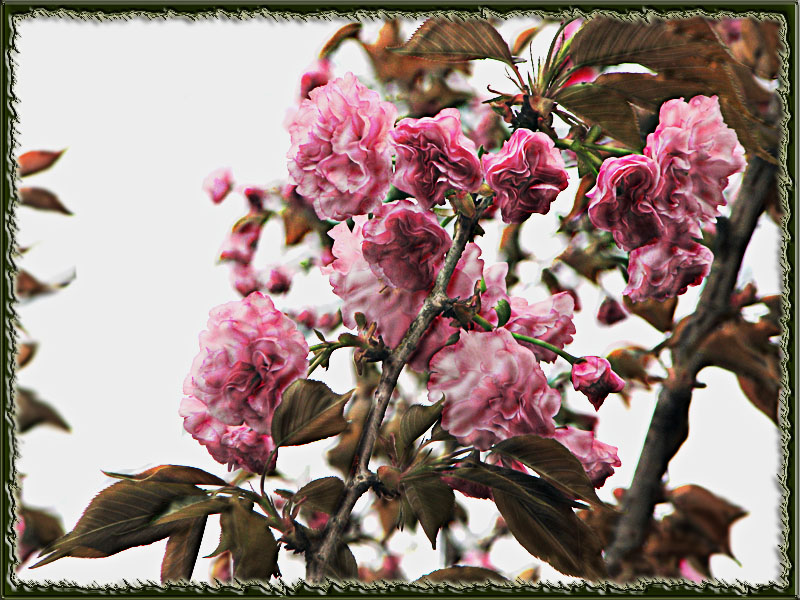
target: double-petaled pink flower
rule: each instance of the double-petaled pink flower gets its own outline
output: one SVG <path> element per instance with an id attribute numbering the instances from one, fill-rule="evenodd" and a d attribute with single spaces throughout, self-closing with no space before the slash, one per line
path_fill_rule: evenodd
<path id="1" fill-rule="evenodd" d="M 586 356 L 584 360 L 573 365 L 571 379 L 574 389 L 584 394 L 594 406 L 595 410 L 599 409 L 609 394 L 619 392 L 623 390 L 625 383 L 612 369 L 608 360 L 595 356 Z"/>
<path id="2" fill-rule="evenodd" d="M 485 154 L 481 159 L 487 183 L 495 192 L 503 221 L 507 223 L 521 223 L 534 213 L 546 214 L 557 195 L 567 187 L 568 179 L 563 159 L 551 140 L 546 134 L 518 128 L 497 154 Z"/>
<path id="3" fill-rule="evenodd" d="M 551 344 L 561 349 L 572 342 L 576 330 L 572 320 L 575 306 L 574 300 L 568 292 L 560 292 L 542 301 L 530 304 L 525 299 L 518 297 L 510 297 L 509 302 L 511 309 L 511 316 L 505 327 L 511 332 L 535 338 Z M 547 362 L 552 362 L 556 360 L 556 354 L 550 350 L 525 341 L 518 341 L 531 350 L 538 359 Z"/>
<path id="4" fill-rule="evenodd" d="M 688 287 L 700 284 L 710 271 L 713 254 L 708 248 L 691 240 L 679 242 L 668 239 L 638 248 L 630 254 L 628 271 L 629 277 L 628 284 L 624 291 L 634 302 L 651 298 L 662 301 L 685 293 Z"/>
<path id="5" fill-rule="evenodd" d="M 547 386 L 547 380 L 534 355 L 515 340 L 507 330 L 497 329 L 490 332 L 462 331 L 458 343 L 442 348 L 430 361 L 431 376 L 428 383 L 429 400 L 433 402 L 445 398 L 442 420 L 442 427 L 464 444 L 485 450 L 498 441 L 524 433 L 551 434 L 554 430 L 553 417 L 560 408 L 560 394 Z"/>
<path id="6" fill-rule="evenodd" d="M 297 185 L 296 192 L 312 202 L 316 213 L 321 218 L 343 220 L 353 216 L 367 213 L 379 206 L 389 187 L 391 176 L 391 149 L 388 136 L 398 113 L 394 104 L 381 101 L 378 94 L 362 85 L 351 72 L 309 92 L 309 98 L 303 101 L 288 125 L 292 145 L 288 153 L 290 182 Z"/>
<path id="7" fill-rule="evenodd" d="M 450 188 L 469 192 L 476 192 L 482 183 L 481 165 L 474 143 L 463 133 L 459 110 L 452 108 L 441 110 L 435 117 L 415 119 L 408 118 L 400 120 L 391 134 L 394 147 L 397 154 L 394 184 L 397 188 L 410 194 L 426 209 L 443 203 L 446 191 Z"/>
<path id="8" fill-rule="evenodd" d="M 602 487 L 606 479 L 614 473 L 614 467 L 621 466 L 616 447 L 604 443 L 597 440 L 592 432 L 566 427 L 555 431 L 552 437 L 569 449 L 571 453 L 579 459 L 593 485 L 597 488 Z"/>

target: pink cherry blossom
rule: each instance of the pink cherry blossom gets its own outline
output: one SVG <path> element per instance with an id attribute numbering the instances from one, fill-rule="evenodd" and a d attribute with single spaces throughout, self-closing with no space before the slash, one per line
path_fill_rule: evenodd
<path id="1" fill-rule="evenodd" d="M 352 73 L 311 90 L 308 99 L 303 101 L 288 125 L 292 145 L 288 153 L 290 182 L 297 185 L 296 192 L 311 201 L 318 217 L 340 220 L 369 212 L 378 206 L 388 190 L 391 177 L 391 148 L 389 142 L 389 134 L 397 114 L 397 109 L 390 103 L 381 101 L 378 94 L 362 85 Z"/>
<path id="2" fill-rule="evenodd" d="M 596 410 L 600 408 L 608 394 L 622 391 L 626 383 L 612 369 L 608 359 L 595 356 L 586 356 L 584 360 L 573 365 L 571 379 L 574 389 L 586 395 Z"/>
<path id="3" fill-rule="evenodd" d="M 301 100 L 308 98 L 311 91 L 328 83 L 332 75 L 331 61 L 327 58 L 319 58 L 302 74 L 301 79 L 299 96 Z"/>
<path id="4" fill-rule="evenodd" d="M 628 270 L 629 278 L 628 284 L 623 293 L 635 302 L 651 298 L 661 301 L 683 294 L 689 286 L 699 285 L 708 274 L 713 260 L 713 254 L 709 249 L 699 243 L 691 242 L 679 244 L 668 239 L 639 248 L 630 253 Z"/>
<path id="5" fill-rule="evenodd" d="M 500 208 L 503 221 L 507 223 L 521 223 L 534 213 L 546 214 L 557 195 L 567 187 L 568 181 L 564 160 L 552 141 L 546 134 L 521 128 L 516 130 L 498 153 L 483 155 L 482 161 L 487 183 L 496 193 L 496 201 Z"/>
<path id="6" fill-rule="evenodd" d="M 184 419 L 184 429 L 205 448 L 217 462 L 228 465 L 229 469 L 243 468 L 253 473 L 259 474 L 263 471 L 271 453 L 276 448 L 270 435 L 261 434 L 246 426 L 229 426 L 210 415 L 207 406 L 193 396 L 187 396 L 182 399 L 179 413 Z"/>
<path id="7" fill-rule="evenodd" d="M 572 336 L 576 331 L 572 320 L 574 312 L 575 304 L 573 297 L 567 292 L 560 292 L 542 301 L 530 304 L 525 299 L 517 297 L 511 297 L 509 301 L 511 308 L 511 317 L 504 327 L 512 332 L 542 340 L 562 349 L 572 342 Z M 529 348 L 540 361 L 551 362 L 556 361 L 556 354 L 540 346 L 519 340 L 519 343 Z"/>
<path id="8" fill-rule="evenodd" d="M 280 402 L 282 393 L 291 382 L 305 375 L 307 364 L 308 345 L 293 321 L 275 308 L 270 298 L 256 291 L 242 300 L 226 303 L 211 310 L 207 330 L 200 333 L 200 350 L 184 383 L 184 394 L 197 400 L 206 406 L 211 416 L 228 426 L 238 426 L 244 424 L 262 434 L 269 433 L 273 412 Z"/>
<path id="9" fill-rule="evenodd" d="M 224 241 L 220 251 L 219 259 L 222 261 L 234 261 L 238 263 L 246 265 L 251 263 L 259 241 L 263 224 L 263 219 L 258 215 L 250 214 L 235 225 Z"/>
<path id="10" fill-rule="evenodd" d="M 277 266 L 270 269 L 269 274 L 264 286 L 267 291 L 272 294 L 284 294 L 290 290 L 292 281 L 293 273 L 286 266 Z"/>
<path id="11" fill-rule="evenodd" d="M 262 286 L 258 273 L 254 268 L 251 263 L 245 264 L 234 262 L 232 265 L 229 277 L 231 284 L 243 298 L 254 292 L 261 290 Z"/>
<path id="12" fill-rule="evenodd" d="M 450 188 L 471 192 L 477 191 L 482 182 L 482 172 L 475 145 L 462 131 L 460 115 L 458 109 L 448 108 L 441 111 L 434 117 L 415 119 L 406 118 L 399 121 L 391 135 L 397 155 L 394 185 L 399 189 L 409 193 L 426 209 L 444 202 L 445 192 Z"/>
<path id="13" fill-rule="evenodd" d="M 233 182 L 231 169 L 226 168 L 221 168 L 214 171 L 207 176 L 203 183 L 203 188 L 209 195 L 213 203 L 218 204 L 222 202 L 233 188 Z"/>
<path id="14" fill-rule="evenodd" d="M 587 195 L 591 200 L 588 210 L 589 218 L 596 227 L 611 232 L 616 242 L 622 249 L 629 251 L 665 236 L 666 227 L 664 220 L 668 218 L 672 221 L 684 221 L 688 216 L 675 211 L 668 215 L 662 215 L 655 207 L 658 197 L 665 191 L 657 162 L 647 156 L 631 155 L 617 158 L 610 158 L 604 161 L 599 171 L 596 185 Z"/>
<path id="15" fill-rule="evenodd" d="M 614 473 L 614 467 L 621 467 L 621 462 L 617 454 L 617 448 L 604 443 L 597 440 L 592 432 L 567 427 L 561 429 L 557 429 L 553 435 L 556 440 L 566 447 L 579 459 L 591 481 L 596 488 L 602 487 L 606 479 Z"/>
<path id="16" fill-rule="evenodd" d="M 683 221 L 685 213 L 702 222 L 713 220 L 718 215 L 718 207 L 727 203 L 723 194 L 730 176 L 743 170 L 745 166 L 744 149 L 739 142 L 735 131 L 726 125 L 722 116 L 717 96 L 696 96 L 687 103 L 681 99 L 670 100 L 662 104 L 659 114 L 659 124 L 654 133 L 648 136 L 644 154 L 658 163 L 661 174 L 667 188 L 658 198 L 656 208 L 662 215 L 669 215 L 673 221 Z M 699 237 L 699 229 L 695 228 L 689 230 L 695 237 Z"/>
<path id="17" fill-rule="evenodd" d="M 439 224 L 434 214 L 424 210 L 417 204 L 408 200 L 399 201 L 382 205 L 374 211 L 374 218 L 366 222 L 363 228 L 364 240 L 362 244 L 363 255 L 369 263 L 373 273 L 391 286 L 412 291 L 429 290 L 451 244 L 451 239 L 447 233 Z"/>
<path id="18" fill-rule="evenodd" d="M 430 361 L 431 376 L 428 383 L 428 399 L 433 402 L 445 398 L 442 427 L 457 438 L 463 444 L 486 450 L 495 442 L 524 433 L 552 434 L 554 427 L 552 419 L 560 407 L 560 394 L 548 387 L 546 378 L 533 354 L 518 343 L 507 330 L 497 329 L 491 332 L 462 331 L 458 342 L 439 351 Z"/>
<path id="19" fill-rule="evenodd" d="M 606 297 L 602 302 L 598 310 L 597 317 L 598 322 L 604 325 L 612 325 L 627 318 L 627 314 L 618 301 L 611 297 Z"/>

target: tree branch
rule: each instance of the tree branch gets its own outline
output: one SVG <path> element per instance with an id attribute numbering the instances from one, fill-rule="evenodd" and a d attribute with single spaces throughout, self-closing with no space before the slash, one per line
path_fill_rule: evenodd
<path id="1" fill-rule="evenodd" d="M 755 156 L 750 162 L 728 222 L 722 220 L 718 222 L 714 261 L 696 310 L 675 333 L 670 343 L 672 351 L 672 368 L 661 389 L 631 487 L 624 496 L 620 518 L 617 524 L 613 541 L 605 553 L 609 573 L 612 577 L 621 575 L 623 560 L 641 548 L 646 536 L 655 505 L 662 493 L 662 478 L 670 461 L 688 436 L 689 408 L 697 374 L 705 366 L 703 355 L 698 350 L 705 339 L 729 314 L 731 297 L 745 251 L 764 207 L 767 192 L 776 175 L 776 168 Z"/>
<path id="2" fill-rule="evenodd" d="M 378 437 L 378 433 L 400 373 L 434 319 L 447 307 L 450 302 L 446 290 L 455 269 L 487 204 L 481 203 L 472 219 L 459 215 L 453 243 L 437 276 L 432 290 L 426 299 L 420 312 L 411 324 L 399 344 L 382 363 L 382 374 L 375 392 L 375 402 L 366 420 L 354 458 L 353 468 L 346 484 L 344 497 L 336 512 L 328 522 L 323 540 L 317 551 L 307 558 L 307 579 L 311 582 L 321 582 L 325 577 L 330 562 L 341 544 L 342 536 L 356 502 L 371 487 L 372 475 L 369 469 L 369 461 Z"/>

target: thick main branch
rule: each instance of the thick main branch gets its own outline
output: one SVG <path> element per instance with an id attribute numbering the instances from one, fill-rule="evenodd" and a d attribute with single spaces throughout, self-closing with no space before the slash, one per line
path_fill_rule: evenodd
<path id="1" fill-rule="evenodd" d="M 695 312 L 676 333 L 670 344 L 672 351 L 672 368 L 661 389 L 631 487 L 625 495 L 614 538 L 606 553 L 608 571 L 613 577 L 620 574 L 623 561 L 642 546 L 655 505 L 662 492 L 662 478 L 670 461 L 687 438 L 689 426 L 689 408 L 697 374 L 705 366 L 702 352 L 698 351 L 704 340 L 730 313 L 730 298 L 734 289 L 745 251 L 764 207 L 764 202 L 769 188 L 776 176 L 776 168 L 755 156 L 750 162 L 729 220 L 719 222 L 714 260 L 711 271 Z"/>
<path id="2" fill-rule="evenodd" d="M 437 276 L 432 290 L 426 299 L 420 312 L 409 327 L 401 341 L 382 364 L 382 374 L 375 392 L 375 402 L 366 420 L 354 459 L 353 469 L 346 484 L 344 497 L 336 512 L 329 520 L 322 543 L 314 554 L 307 557 L 307 579 L 312 582 L 320 582 L 325 578 L 328 566 L 341 544 L 342 536 L 356 502 L 370 487 L 371 475 L 369 471 L 369 461 L 378 438 L 379 430 L 401 371 L 417 347 L 423 336 L 433 321 L 448 305 L 447 287 L 482 212 L 482 206 L 473 218 L 459 217 L 453 243 Z"/>

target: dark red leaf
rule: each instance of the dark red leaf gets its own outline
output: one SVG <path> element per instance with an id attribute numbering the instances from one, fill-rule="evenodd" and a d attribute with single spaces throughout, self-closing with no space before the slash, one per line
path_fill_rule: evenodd
<path id="1" fill-rule="evenodd" d="M 72 212 L 67 209 L 61 202 L 56 195 L 46 189 L 33 187 L 24 187 L 19 189 L 20 203 L 25 206 L 45 211 L 58 212 L 67 215 L 72 215 Z"/>
<path id="2" fill-rule="evenodd" d="M 63 153 L 64 149 L 60 151 L 33 151 L 22 154 L 18 159 L 19 171 L 19 176 L 24 177 L 42 171 L 52 166 Z"/>

